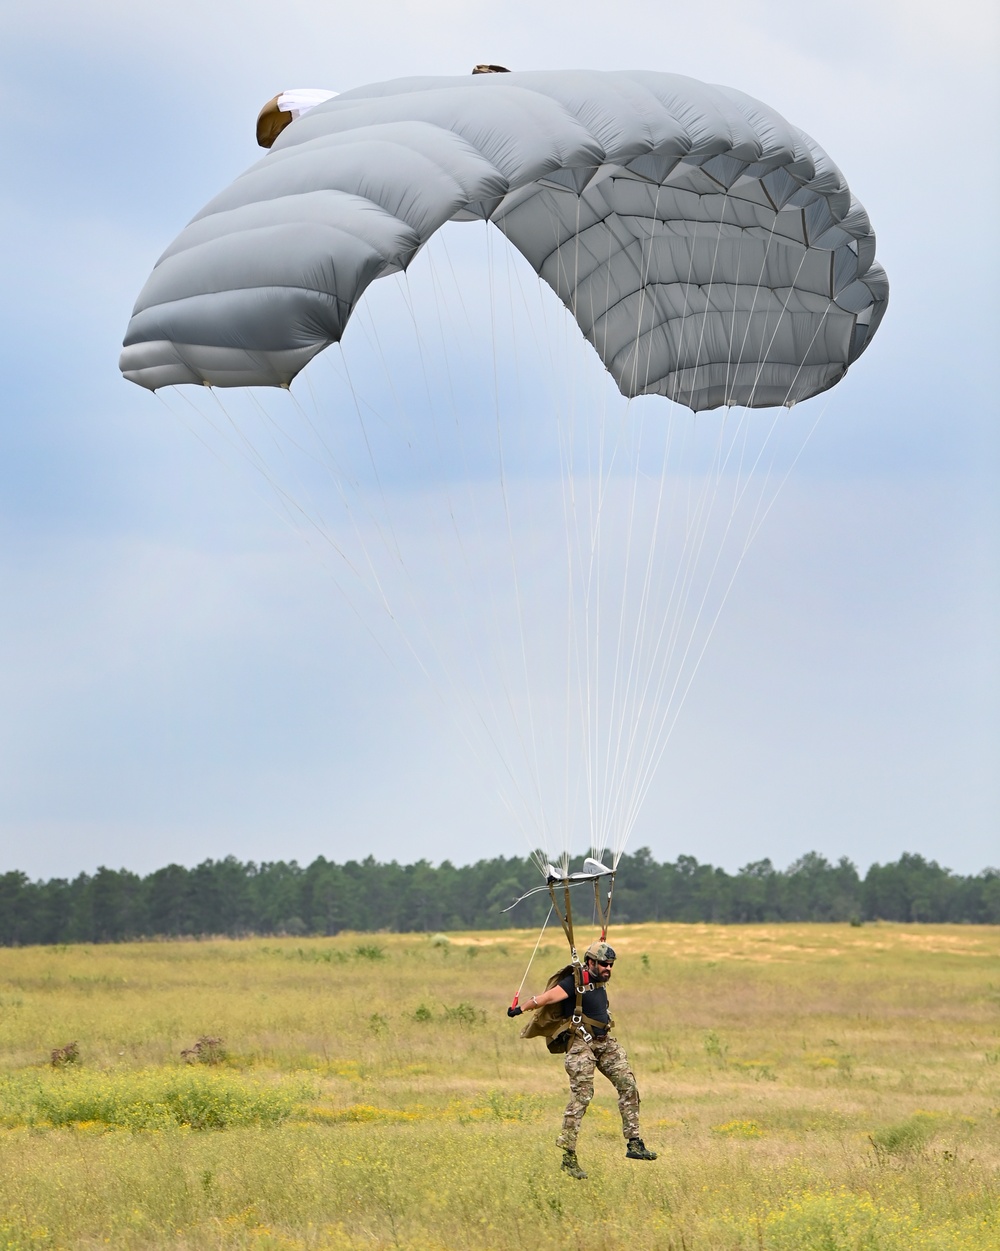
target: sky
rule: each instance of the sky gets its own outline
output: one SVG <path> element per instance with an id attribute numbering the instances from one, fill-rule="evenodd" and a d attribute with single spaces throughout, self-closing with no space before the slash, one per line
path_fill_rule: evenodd
<path id="1" fill-rule="evenodd" d="M 834 393 L 736 580 L 629 842 L 666 861 L 687 854 L 731 870 L 766 857 L 783 868 L 810 851 L 866 867 L 913 851 L 964 874 L 1000 864 L 1000 529 L 996 368 L 998 20 L 993 4 L 846 0 L 835 11 L 776 0 L 673 6 L 628 0 L 560 6 L 514 3 L 260 3 L 37 0 L 4 16 L 0 87 L 5 126 L 5 176 L 0 184 L 0 377 L 0 867 L 45 879 L 122 866 L 140 873 L 232 854 L 245 861 L 375 858 L 464 862 L 528 850 L 497 798 L 491 775 L 400 649 L 390 658 L 303 538 L 282 524 L 255 484 L 218 460 L 182 401 L 165 403 L 121 379 L 116 361 L 133 302 L 158 255 L 199 207 L 259 157 L 252 131 L 259 106 L 283 88 L 318 85 L 335 91 L 411 74 L 464 74 L 482 60 L 519 68 L 657 69 L 730 85 L 764 100 L 823 144 L 868 210 L 891 286 L 889 310 L 873 344 Z"/>

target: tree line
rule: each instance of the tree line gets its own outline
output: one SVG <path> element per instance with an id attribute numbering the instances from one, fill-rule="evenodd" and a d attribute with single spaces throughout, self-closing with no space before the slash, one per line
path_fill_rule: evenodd
<path id="1" fill-rule="evenodd" d="M 320 857 L 304 868 L 294 861 L 242 862 L 232 856 L 188 868 L 173 864 L 146 875 L 103 867 L 75 878 L 32 881 L 19 870 L 0 875 L 0 946 L 117 941 L 139 938 L 261 934 L 334 935 L 343 930 L 421 932 L 542 925 L 550 904 L 544 890 L 504 911 L 524 890 L 539 884 L 538 870 L 530 859 L 496 858 L 465 866 L 376 862 L 374 858 L 337 864 Z M 963 877 L 916 854 L 905 853 L 895 863 L 871 866 L 863 877 L 845 856 L 835 864 L 813 851 L 780 871 L 767 859 L 750 863 L 732 874 L 685 855 L 661 865 L 645 847 L 620 860 L 612 914 L 617 923 L 661 921 L 728 923 L 799 921 L 865 922 L 871 920 L 1000 924 L 1000 869 Z M 593 900 L 584 886 L 574 892 L 574 910 L 579 922 L 592 916 Z"/>

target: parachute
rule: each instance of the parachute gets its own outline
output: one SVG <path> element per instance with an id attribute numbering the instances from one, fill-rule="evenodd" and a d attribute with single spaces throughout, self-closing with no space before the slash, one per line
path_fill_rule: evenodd
<path id="1" fill-rule="evenodd" d="M 482 421 L 479 400 L 412 402 L 400 387 L 381 408 L 367 393 L 365 371 L 344 367 L 341 401 L 317 408 L 287 442 L 329 466 L 345 521 L 329 543 L 396 623 L 405 619 L 394 574 L 374 573 L 378 548 L 392 569 L 409 566 L 415 620 L 406 645 L 442 688 L 464 697 L 493 654 L 501 658 L 503 692 L 489 691 L 467 717 L 468 738 L 497 760 L 498 789 L 535 855 L 572 946 L 569 886 L 592 881 L 602 932 L 606 933 L 613 876 L 733 577 L 791 462 L 772 451 L 778 418 L 750 419 L 754 409 L 787 410 L 834 387 L 869 345 L 888 304 L 888 285 L 867 214 L 818 143 L 765 105 L 738 91 L 658 72 L 521 72 L 483 65 L 472 76 L 411 78 L 331 93 L 282 93 L 262 109 L 258 133 L 269 152 L 205 207 L 162 254 L 136 302 L 119 362 L 126 378 L 153 391 L 185 384 L 214 388 L 282 388 L 356 323 L 373 359 L 388 355 L 376 313 L 365 310 L 391 279 L 409 284 L 447 224 L 478 221 L 514 256 L 477 275 L 460 266 L 435 315 L 406 287 L 406 304 L 418 339 L 447 338 L 460 364 L 470 349 L 448 320 L 506 281 L 512 294 L 509 315 L 493 317 L 495 394 L 517 373 L 516 423 Z M 441 497 L 438 530 L 452 546 L 453 586 L 469 600 L 465 642 L 439 635 L 423 528 L 387 523 L 385 478 L 344 469 L 348 406 L 363 425 L 362 460 L 399 416 L 399 438 L 431 497 L 460 458 L 431 473 L 424 460 L 445 439 L 452 412 L 465 409 L 472 453 L 464 488 Z M 554 291 L 599 379 L 578 362 L 540 400 L 531 370 L 507 361 L 508 340 L 530 352 L 551 329 Z M 546 446 L 562 474 L 551 510 L 540 511 L 537 469 L 519 476 L 515 448 Z M 497 574 L 476 572 L 498 530 L 508 537 L 513 591 L 503 599 Z M 312 493 L 280 488 L 281 503 L 329 536 L 333 525 L 303 501 Z M 524 263 L 545 296 L 533 322 L 522 313 Z M 580 824 L 589 826 L 591 859 L 573 875 L 568 854 Z M 283 437 L 285 415 L 263 417 L 256 449 Z M 500 521 L 482 542 L 468 528 L 492 506 Z M 489 454 L 499 469 L 492 496 L 478 471 Z M 445 372 L 420 362 L 407 376 L 440 379 Z M 623 399 L 621 413 L 607 399 L 606 376 Z M 561 557 L 549 542 L 551 526 L 565 538 Z M 708 425 L 691 415 L 721 409 Z"/>
<path id="2" fill-rule="evenodd" d="M 313 356 L 339 339 L 369 283 L 406 266 L 446 221 L 482 218 L 495 223 L 567 306 L 624 395 L 662 394 L 697 411 L 728 405 L 790 405 L 833 386 L 867 345 L 886 307 L 887 284 L 868 219 L 834 164 L 812 140 L 765 106 L 737 91 L 658 73 L 519 72 L 397 81 L 348 91 L 310 110 L 279 135 L 269 153 L 203 209 L 161 257 L 136 303 L 119 364 L 126 378 L 152 389 L 181 382 L 217 386 L 286 386 Z"/>

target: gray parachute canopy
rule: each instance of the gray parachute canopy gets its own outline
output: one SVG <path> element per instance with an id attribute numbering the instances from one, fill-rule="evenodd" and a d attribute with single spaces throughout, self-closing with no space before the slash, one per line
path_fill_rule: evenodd
<path id="1" fill-rule="evenodd" d="M 867 345 L 886 308 L 888 286 L 867 215 L 824 150 L 770 108 L 737 91 L 666 73 L 558 71 L 399 80 L 348 91 L 309 111 L 282 131 L 270 152 L 204 208 L 163 254 L 138 298 L 119 362 L 126 377 L 150 389 L 180 382 L 218 386 L 287 385 L 313 356 L 341 337 L 356 304 L 372 280 L 406 268 L 424 243 L 448 220 L 487 219 L 499 228 L 564 302 L 625 396 L 659 393 L 698 411 L 733 404 L 757 407 L 794 403 L 833 386 Z"/>

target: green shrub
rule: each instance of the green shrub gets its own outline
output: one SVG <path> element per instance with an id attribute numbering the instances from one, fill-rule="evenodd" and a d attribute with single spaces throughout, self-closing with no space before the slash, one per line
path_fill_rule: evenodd
<path id="1" fill-rule="evenodd" d="M 485 1023 L 486 1015 L 484 1011 L 475 1008 L 467 1002 L 462 1002 L 454 1007 L 445 1008 L 445 1019 L 449 1022 L 469 1027 Z"/>
<path id="2" fill-rule="evenodd" d="M 909 1119 L 870 1134 L 869 1138 L 879 1164 L 884 1166 L 892 1157 L 908 1157 L 916 1154 L 925 1147 L 933 1132 L 933 1122 L 931 1117 L 918 1114 Z"/>
<path id="3" fill-rule="evenodd" d="M 85 1071 L 61 1072 L 29 1084 L 22 1079 L 16 1094 L 9 1084 L 3 1092 L 4 1122 L 8 1127 L 93 1125 L 134 1130 L 162 1129 L 178 1125 L 199 1129 L 224 1129 L 237 1126 L 278 1124 L 289 1117 L 306 1093 L 301 1086 L 254 1083 L 225 1074 L 186 1071 L 142 1070 L 123 1074 L 93 1073 Z"/>

